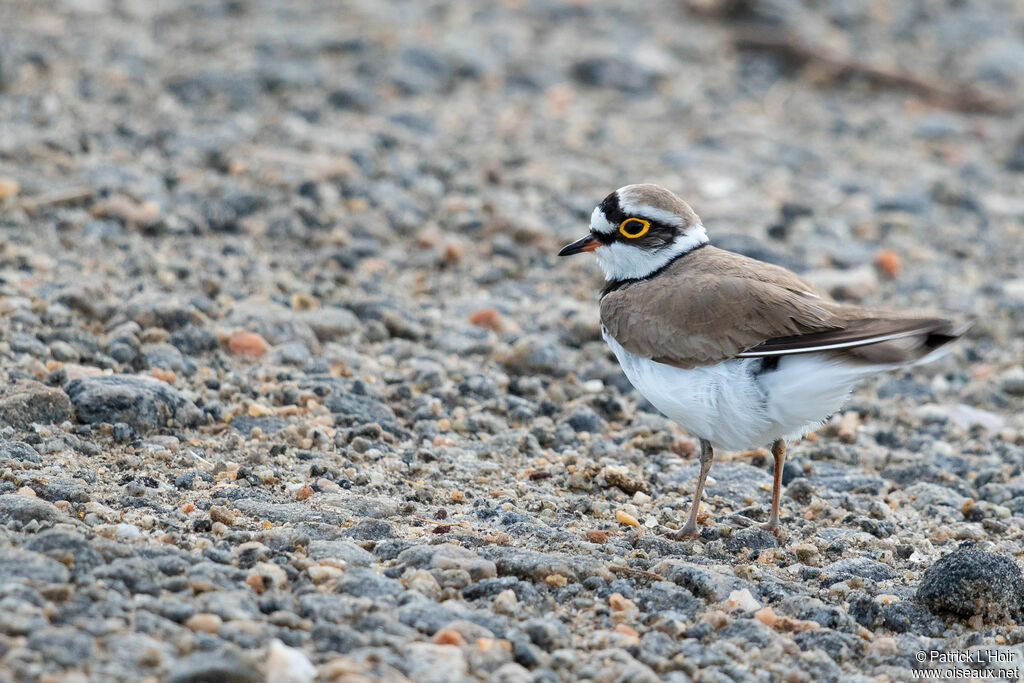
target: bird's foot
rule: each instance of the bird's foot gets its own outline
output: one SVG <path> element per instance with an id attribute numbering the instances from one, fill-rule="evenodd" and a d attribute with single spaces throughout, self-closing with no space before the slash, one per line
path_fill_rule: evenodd
<path id="1" fill-rule="evenodd" d="M 686 524 L 679 530 L 672 535 L 675 540 L 692 540 L 698 538 L 700 535 L 700 531 L 696 524 Z"/>
<path id="2" fill-rule="evenodd" d="M 761 525 L 761 528 L 766 530 L 773 534 L 774 536 L 778 537 L 781 532 L 781 528 L 779 523 L 776 519 L 775 521 L 770 521 Z"/>

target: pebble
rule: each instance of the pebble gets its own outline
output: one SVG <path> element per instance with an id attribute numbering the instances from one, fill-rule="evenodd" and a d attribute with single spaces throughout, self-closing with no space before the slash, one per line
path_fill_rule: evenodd
<path id="1" fill-rule="evenodd" d="M 254 358 L 258 358 L 266 354 L 269 348 L 266 340 L 258 334 L 252 332 L 239 331 L 232 333 L 228 341 L 228 347 L 231 352 L 236 355 Z"/>
<path id="2" fill-rule="evenodd" d="M 65 389 L 79 421 L 87 423 L 124 423 L 138 431 L 147 431 L 172 425 L 193 426 L 199 422 L 201 413 L 191 400 L 185 398 L 177 389 L 155 379 L 140 376 L 113 375 L 101 377 L 78 379 L 69 382 Z"/>
<path id="3" fill-rule="evenodd" d="M 223 648 L 210 651 L 202 651 L 191 654 L 176 661 L 164 679 L 166 683 L 194 683 L 198 681 L 217 681 L 221 683 L 248 683 L 263 679 L 263 674 L 253 662 L 232 649 Z"/>
<path id="4" fill-rule="evenodd" d="M 190 617 L 185 621 L 184 625 L 194 632 L 200 632 L 212 634 L 216 634 L 220 629 L 223 624 L 223 620 L 215 614 L 201 613 Z"/>
<path id="5" fill-rule="evenodd" d="M 0 177 L 0 201 L 17 195 L 20 189 L 20 186 L 18 182 L 10 178 L 4 177 Z"/>
<path id="6" fill-rule="evenodd" d="M 6 425 L 17 428 L 26 429 L 35 424 L 54 424 L 73 419 L 73 414 L 71 402 L 63 391 L 49 387 L 31 380 L 21 380 L 0 389 L 0 425 Z"/>
<path id="7" fill-rule="evenodd" d="M 915 595 L 933 613 L 949 613 L 966 619 L 978 615 L 994 619 L 1018 617 L 1024 598 L 1024 580 L 1019 567 L 1011 556 L 972 549 L 958 549 L 946 554 L 926 570 Z"/>
<path id="8" fill-rule="evenodd" d="M 408 645 L 408 674 L 411 679 L 425 683 L 443 683 L 453 680 L 457 680 L 467 674 L 468 666 L 464 656 L 458 647 L 451 645 L 440 645 L 429 643 L 416 642 Z"/>
<path id="9" fill-rule="evenodd" d="M 639 526 L 638 520 L 634 516 L 623 510 L 617 510 L 615 514 L 616 520 L 621 524 L 631 526 Z"/>
<path id="10" fill-rule="evenodd" d="M 313 664 L 302 650 L 288 646 L 276 639 L 270 643 L 264 668 L 266 675 L 266 680 L 283 683 L 312 683 L 316 677 L 317 671 Z"/>
<path id="11" fill-rule="evenodd" d="M 730 593 L 725 602 L 725 607 L 727 611 L 741 610 L 744 611 L 755 612 L 761 608 L 761 604 L 755 599 L 748 589 L 741 589 Z"/>

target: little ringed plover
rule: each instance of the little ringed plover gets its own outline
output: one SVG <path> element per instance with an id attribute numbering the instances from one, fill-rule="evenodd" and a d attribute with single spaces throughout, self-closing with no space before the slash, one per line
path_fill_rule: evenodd
<path id="1" fill-rule="evenodd" d="M 690 206 L 669 191 L 655 184 L 626 185 L 606 197 L 593 211 L 588 235 L 562 248 L 559 257 L 592 251 L 607 280 L 600 297 L 601 332 L 631 384 L 656 408 L 700 440 L 700 468 L 689 516 L 679 535 L 692 538 L 698 534 L 696 520 L 703 487 L 716 449 L 741 450 L 770 443 L 775 464 L 770 518 L 764 528 L 779 533 L 779 502 L 786 441 L 804 436 L 841 408 L 857 381 L 874 373 L 933 360 L 947 350 L 947 345 L 965 332 L 967 326 L 939 317 L 924 317 L 837 303 L 789 270 L 710 246 L 705 228 Z"/>

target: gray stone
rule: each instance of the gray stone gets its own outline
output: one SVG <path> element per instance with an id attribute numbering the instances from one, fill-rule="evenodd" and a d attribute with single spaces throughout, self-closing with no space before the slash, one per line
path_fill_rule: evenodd
<path id="1" fill-rule="evenodd" d="M 522 628 L 534 644 L 548 652 L 569 646 L 571 642 L 571 635 L 567 626 L 557 619 L 541 618 L 535 618 L 522 623 Z"/>
<path id="2" fill-rule="evenodd" d="M 52 504 L 34 497 L 15 494 L 0 495 L 0 523 L 5 523 L 14 520 L 24 523 L 34 520 L 45 522 L 53 522 L 60 521 L 65 518 L 62 512 Z"/>
<path id="3" fill-rule="evenodd" d="M 92 636 L 70 627 L 60 627 L 58 628 L 45 628 L 30 634 L 27 643 L 29 648 L 40 653 L 45 661 L 54 663 L 62 667 L 72 667 L 88 661 L 93 652 L 93 640 Z"/>
<path id="4" fill-rule="evenodd" d="M 350 541 L 336 540 L 315 540 L 310 543 L 307 549 L 309 556 L 317 560 L 332 558 L 341 559 L 351 565 L 372 566 L 376 561 L 372 554 Z"/>
<path id="5" fill-rule="evenodd" d="M 837 663 L 847 662 L 862 653 L 866 645 L 865 641 L 858 636 L 852 634 L 842 633 L 829 629 L 817 629 L 796 634 L 793 639 L 804 651 L 818 649 L 827 653 L 831 659 Z"/>
<path id="6" fill-rule="evenodd" d="M 346 426 L 359 425 L 376 422 L 382 424 L 394 423 L 396 419 L 394 411 L 388 406 L 380 401 L 367 396 L 358 395 L 346 392 L 337 391 L 329 394 L 324 403 L 325 407 L 336 415 L 336 421 L 340 424 Z"/>
<path id="7" fill-rule="evenodd" d="M 361 566 L 354 566 L 347 569 L 339 578 L 336 584 L 336 591 L 354 596 L 367 597 L 378 599 L 396 596 L 404 590 L 399 581 L 385 577 L 372 569 Z"/>
<path id="8" fill-rule="evenodd" d="M 417 546 L 406 550 L 399 554 L 397 560 L 398 566 L 442 570 L 460 569 L 466 571 L 474 581 L 495 577 L 497 575 L 495 563 L 480 557 L 468 549 L 451 544 L 442 544 L 431 546 Z"/>
<path id="9" fill-rule="evenodd" d="M 927 569 L 916 594 L 917 599 L 934 613 L 949 613 L 965 618 L 978 614 L 997 619 L 1004 617 L 1017 618 L 1024 600 L 1024 580 L 1019 566 L 1011 556 L 970 549 L 959 549 L 945 555 Z"/>
<path id="10" fill-rule="evenodd" d="M 38 382 L 30 380 L 19 380 L 13 384 L 5 386 L 0 393 L 0 425 L 8 425 L 20 429 L 27 429 L 33 424 L 55 424 L 73 419 L 72 405 L 65 393 L 59 389 L 48 387 Z"/>
<path id="11" fill-rule="evenodd" d="M 822 574 L 832 583 L 846 580 L 852 577 L 858 577 L 876 581 L 882 581 L 892 578 L 893 572 L 890 567 L 879 562 L 863 557 L 841 559 L 822 568 Z"/>
<path id="12" fill-rule="evenodd" d="M 172 386 L 152 378 L 128 375 L 113 375 L 73 380 L 67 384 L 66 391 L 74 405 L 80 421 L 87 423 L 126 423 L 138 431 L 146 431 L 169 426 L 193 426 L 199 423 L 202 414 L 192 402 L 184 397 Z"/>
<path id="13" fill-rule="evenodd" d="M 150 368 L 158 368 L 188 375 L 196 371 L 196 365 L 194 361 L 185 357 L 178 348 L 168 343 L 152 343 L 141 346 L 141 353 L 146 366 Z"/>
<path id="14" fill-rule="evenodd" d="M 69 567 L 73 578 L 77 579 L 85 576 L 106 562 L 100 552 L 90 546 L 86 538 L 77 532 L 58 530 L 54 529 L 43 532 L 32 537 L 25 545 L 25 549 L 43 554 Z"/>
<path id="15" fill-rule="evenodd" d="M 160 594 L 160 588 L 156 581 L 158 574 L 153 562 L 141 557 L 117 558 L 108 564 L 97 567 L 92 573 L 93 579 L 105 581 L 109 585 L 128 593 L 140 593 L 156 596 Z"/>
<path id="16" fill-rule="evenodd" d="M 564 355 L 564 350 L 556 339 L 550 336 L 527 336 L 518 340 L 503 360 L 505 367 L 511 372 L 521 375 L 542 375 L 563 376 L 570 367 Z"/>
<path id="17" fill-rule="evenodd" d="M 196 652 L 179 660 L 172 666 L 162 683 L 251 683 L 264 678 L 260 669 L 249 659 L 241 655 L 233 649 L 219 649 L 212 651 L 204 651 Z"/>
<path id="18" fill-rule="evenodd" d="M 583 59 L 573 64 L 571 71 L 573 79 L 585 85 L 618 90 L 630 94 L 651 94 L 654 90 L 661 78 L 660 74 L 632 60 L 616 56 L 594 57 Z"/>
<path id="19" fill-rule="evenodd" d="M 197 324 L 202 322 L 202 316 L 196 307 L 190 302 L 186 302 L 174 296 L 169 296 L 165 293 L 152 291 L 138 294 L 126 303 L 123 310 L 126 316 L 143 328 L 155 327 L 170 330 L 176 330 L 190 324 Z"/>
<path id="20" fill-rule="evenodd" d="M 38 452 L 28 444 L 20 441 L 0 441 L 0 460 L 12 459 L 24 462 L 41 463 L 42 460 Z"/>
<path id="21" fill-rule="evenodd" d="M 778 547 L 778 541 L 772 533 L 759 526 L 753 526 L 736 531 L 726 542 L 726 548 L 733 552 L 738 552 L 745 549 L 750 550 L 757 550 Z"/>
<path id="22" fill-rule="evenodd" d="M 309 311 L 296 311 L 267 301 L 257 300 L 248 300 L 235 305 L 223 323 L 229 327 L 239 328 L 259 334 L 270 344 L 275 345 L 298 341 L 310 348 L 317 347 L 318 339 L 311 322 L 316 315 L 309 315 Z"/>
<path id="23" fill-rule="evenodd" d="M 0 548 L 0 582 L 18 579 L 25 579 L 53 583 L 66 583 L 70 577 L 70 572 L 66 566 L 42 554 L 18 548 Z"/>

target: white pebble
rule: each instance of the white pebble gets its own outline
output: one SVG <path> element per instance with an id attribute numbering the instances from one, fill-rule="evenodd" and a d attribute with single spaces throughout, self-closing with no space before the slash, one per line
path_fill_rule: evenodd
<path id="1" fill-rule="evenodd" d="M 270 644 L 266 663 L 266 682 L 271 683 L 311 683 L 316 675 L 316 669 L 303 651 L 285 645 L 279 640 L 274 639 Z"/>

